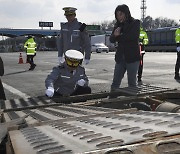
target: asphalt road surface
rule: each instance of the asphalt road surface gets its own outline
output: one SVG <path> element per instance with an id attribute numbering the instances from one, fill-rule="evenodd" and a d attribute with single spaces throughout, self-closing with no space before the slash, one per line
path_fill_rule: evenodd
<path id="1" fill-rule="evenodd" d="M 18 64 L 19 60 L 19 52 L 13 53 L 0 53 L 1 56 L 4 62 L 5 68 L 5 75 L 1 78 L 3 83 L 7 99 L 14 99 L 23 97 L 33 97 L 40 96 L 44 95 L 45 91 L 45 87 L 44 82 L 47 76 L 51 71 L 54 66 L 58 65 L 57 51 L 45 52 L 37 52 L 37 56 L 33 59 L 37 65 L 34 71 L 29 71 L 29 64 L 26 63 L 26 54 L 22 53 L 24 64 Z M 171 53 L 157 52 L 146 52 L 144 59 L 143 83 L 157 86 L 170 88 L 175 89 L 180 89 L 180 83 L 174 79 L 174 70 L 176 59 L 176 52 Z M 90 63 L 87 65 L 85 65 L 86 70 L 86 74 L 88 75 L 90 83 L 91 88 L 93 93 L 101 92 L 110 90 L 110 86 L 112 82 L 114 66 L 115 62 L 114 61 L 114 51 L 109 53 L 92 53 L 92 57 Z M 126 74 L 122 82 L 121 87 L 127 87 L 127 79 Z"/>

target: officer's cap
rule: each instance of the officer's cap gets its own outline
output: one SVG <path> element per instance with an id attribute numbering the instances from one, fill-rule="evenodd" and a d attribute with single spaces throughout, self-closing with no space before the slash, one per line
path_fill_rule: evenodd
<path id="1" fill-rule="evenodd" d="M 66 12 L 64 14 L 65 16 L 68 15 L 75 15 L 76 13 L 74 12 L 78 9 L 71 7 L 65 7 L 62 9 Z"/>
<path id="2" fill-rule="evenodd" d="M 74 50 L 67 50 L 65 53 L 65 57 L 72 60 L 77 61 L 79 61 L 83 59 L 83 55 L 80 51 Z"/>
<path id="3" fill-rule="evenodd" d="M 82 62 L 83 58 L 83 54 L 79 51 L 75 50 L 67 50 L 65 53 L 65 58 L 66 64 L 70 67 L 74 67 L 75 68 L 79 66 Z"/>

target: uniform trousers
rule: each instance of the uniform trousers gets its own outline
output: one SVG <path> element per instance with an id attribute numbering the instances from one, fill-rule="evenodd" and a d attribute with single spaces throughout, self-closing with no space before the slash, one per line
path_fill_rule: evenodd
<path id="1" fill-rule="evenodd" d="M 137 74 L 139 65 L 139 61 L 138 61 L 131 63 L 126 63 L 125 59 L 123 58 L 120 62 L 115 64 L 114 74 L 113 81 L 111 86 L 111 90 L 114 90 L 119 88 L 122 80 L 126 71 L 127 71 L 128 85 L 129 87 L 133 87 L 136 86 Z"/>
<path id="2" fill-rule="evenodd" d="M 4 90 L 1 79 L 0 80 L 0 100 L 6 100 L 6 98 Z"/>
<path id="3" fill-rule="evenodd" d="M 178 77 L 179 75 L 180 61 L 180 52 L 177 52 L 177 58 L 175 66 L 175 76 Z"/>
<path id="4" fill-rule="evenodd" d="M 143 58 L 145 53 L 141 53 L 141 60 L 139 65 L 138 74 L 138 79 L 140 80 L 142 78 L 143 66 Z"/>
<path id="5" fill-rule="evenodd" d="M 33 60 L 35 56 L 36 55 L 27 55 L 27 61 L 30 65 L 30 69 L 35 67 L 34 60 Z"/>
<path id="6" fill-rule="evenodd" d="M 31 63 L 30 64 L 30 65 L 34 64 L 34 59 L 35 55 L 27 55 L 27 62 Z"/>

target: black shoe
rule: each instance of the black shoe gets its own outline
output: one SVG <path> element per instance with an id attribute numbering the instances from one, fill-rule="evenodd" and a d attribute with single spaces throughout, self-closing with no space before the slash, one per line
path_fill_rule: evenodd
<path id="1" fill-rule="evenodd" d="M 36 64 L 34 64 L 30 66 L 29 70 L 34 70 L 36 66 Z"/>
<path id="2" fill-rule="evenodd" d="M 174 79 L 176 80 L 180 80 L 180 76 L 175 76 Z"/>
<path id="3" fill-rule="evenodd" d="M 138 78 L 138 82 L 142 82 L 141 78 Z"/>

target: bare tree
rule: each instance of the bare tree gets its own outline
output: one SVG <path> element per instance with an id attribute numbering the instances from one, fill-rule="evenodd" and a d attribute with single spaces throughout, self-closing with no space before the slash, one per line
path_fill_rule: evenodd
<path id="1" fill-rule="evenodd" d="M 152 17 L 148 16 L 147 16 L 143 22 L 142 24 L 144 28 L 144 29 L 149 30 L 162 27 L 171 27 L 178 26 L 178 24 L 175 20 L 161 17 L 155 18 L 153 21 Z"/>
<path id="2" fill-rule="evenodd" d="M 148 16 L 143 20 L 145 21 L 141 22 L 142 26 L 145 30 L 149 30 L 162 27 L 167 27 L 180 26 L 175 20 L 166 18 L 160 17 L 153 19 L 152 17 Z M 99 22 L 95 22 L 92 24 L 97 25 L 97 24 L 100 25 L 102 30 L 105 31 L 107 30 L 110 31 L 113 29 L 114 25 L 114 24 L 116 21 L 114 20 L 112 21 L 104 21 L 100 23 Z"/>

